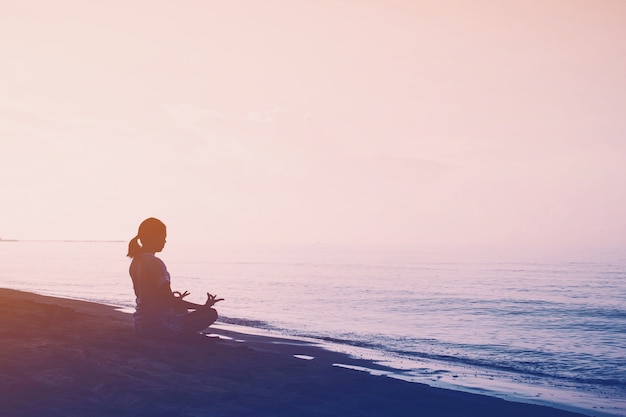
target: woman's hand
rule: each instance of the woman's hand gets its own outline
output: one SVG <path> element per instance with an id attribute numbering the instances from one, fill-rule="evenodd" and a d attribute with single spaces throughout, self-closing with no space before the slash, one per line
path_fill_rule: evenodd
<path id="1" fill-rule="evenodd" d="M 182 299 L 191 293 L 187 292 L 189 291 L 185 291 L 182 293 L 178 291 L 173 291 L 172 294 L 174 298 L 174 301 L 172 307 L 173 307 L 176 314 L 187 313 L 188 309 L 187 302 Z"/>
<path id="2" fill-rule="evenodd" d="M 183 293 L 182 293 L 178 291 L 173 291 L 173 295 L 178 298 L 182 300 L 185 297 L 191 293 L 185 290 Z"/>
<path id="3" fill-rule="evenodd" d="M 205 304 L 205 307 L 211 307 L 216 303 L 225 299 L 221 298 L 217 299 L 217 295 L 213 295 L 207 292 L 207 300 Z"/>

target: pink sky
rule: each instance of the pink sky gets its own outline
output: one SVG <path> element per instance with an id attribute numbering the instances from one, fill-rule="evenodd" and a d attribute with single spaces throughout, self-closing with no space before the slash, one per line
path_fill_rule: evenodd
<path id="1" fill-rule="evenodd" d="M 0 238 L 129 239 L 145 216 L 159 216 L 169 225 L 171 239 L 252 242 L 328 242 L 407 243 L 447 245 L 626 245 L 626 2 L 569 0 L 257 1 L 72 1 L 18 0 L 0 4 L 0 183 L 3 194 L 0 207 Z"/>

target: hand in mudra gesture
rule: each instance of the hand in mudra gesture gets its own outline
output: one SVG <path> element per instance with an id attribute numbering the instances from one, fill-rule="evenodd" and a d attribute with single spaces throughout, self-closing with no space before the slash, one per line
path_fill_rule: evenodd
<path id="1" fill-rule="evenodd" d="M 217 298 L 217 295 L 213 295 L 208 292 L 207 293 L 207 300 L 204 306 L 208 308 L 211 307 L 216 303 L 225 299 L 221 298 Z"/>
<path id="2" fill-rule="evenodd" d="M 185 297 L 190 294 L 190 292 L 185 290 L 182 294 L 180 291 L 173 291 L 173 295 L 178 298 L 182 300 Z"/>

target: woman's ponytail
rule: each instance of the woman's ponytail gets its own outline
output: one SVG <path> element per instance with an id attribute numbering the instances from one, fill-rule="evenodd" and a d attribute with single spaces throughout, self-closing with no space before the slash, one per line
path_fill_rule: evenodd
<path id="1" fill-rule="evenodd" d="M 127 256 L 131 258 L 133 258 L 139 254 L 141 253 L 141 246 L 139 243 L 139 236 L 135 236 L 129 243 L 128 248 L 128 252 Z"/>

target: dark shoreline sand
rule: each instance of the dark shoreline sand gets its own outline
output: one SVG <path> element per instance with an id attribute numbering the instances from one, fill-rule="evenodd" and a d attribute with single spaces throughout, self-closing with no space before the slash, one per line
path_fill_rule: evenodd
<path id="1" fill-rule="evenodd" d="M 313 346 L 285 340 L 234 334 L 225 329 L 214 332 L 246 341 L 197 339 L 185 344 L 179 342 L 144 340 L 133 336 L 130 315 L 117 311 L 114 307 L 74 300 L 43 296 L 0 288 L 0 412 L 6 416 L 343 416 L 534 416 L 581 416 L 573 413 L 542 406 L 510 402 L 490 397 L 429 387 L 424 385 L 337 367 L 333 363 L 363 365 L 362 361 Z M 295 358 L 295 353 L 316 357 L 312 361 Z"/>

